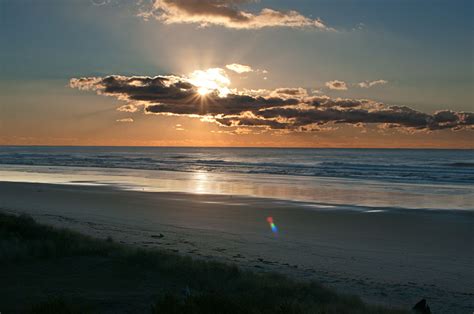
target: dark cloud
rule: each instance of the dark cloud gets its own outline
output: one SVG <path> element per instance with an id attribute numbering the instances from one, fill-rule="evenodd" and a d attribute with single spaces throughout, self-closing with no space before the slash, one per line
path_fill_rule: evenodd
<path id="1" fill-rule="evenodd" d="M 145 111 L 151 113 L 162 113 L 185 114 L 191 115 L 192 114 L 205 115 L 209 114 L 214 115 L 231 115 L 240 113 L 244 111 L 256 111 L 267 108 L 278 106 L 293 105 L 298 103 L 298 99 L 285 99 L 273 97 L 268 98 L 243 95 L 230 94 L 224 98 L 219 97 L 216 93 L 212 93 L 201 99 L 187 100 L 181 103 L 169 102 L 146 106 Z"/>
<path id="2" fill-rule="evenodd" d="M 153 0 L 151 8 L 144 9 L 141 15 L 146 18 L 155 18 L 167 24 L 197 24 L 201 26 L 218 25 L 235 29 L 258 29 L 270 27 L 311 27 L 323 30 L 332 30 L 320 20 L 306 17 L 296 11 L 282 11 L 266 8 L 254 13 L 242 10 L 239 6 L 246 3 L 255 2 L 250 0 Z"/>
<path id="3" fill-rule="evenodd" d="M 440 111 L 432 115 L 420 112 L 407 107 L 391 106 L 393 107 L 380 107 L 379 105 L 377 109 L 352 108 L 346 109 L 340 107 L 328 108 L 307 109 L 289 108 L 273 108 L 260 112 L 261 116 L 267 119 L 284 119 L 292 121 L 291 126 L 295 127 L 313 124 L 340 123 L 356 124 L 357 125 L 370 123 L 383 124 L 390 124 L 395 126 L 423 130 L 459 129 L 465 127 L 472 127 L 474 124 L 474 114 L 466 112 Z"/>
<path id="4" fill-rule="evenodd" d="M 229 127 L 234 126 L 239 126 L 262 127 L 267 127 L 271 129 L 288 129 L 289 125 L 287 123 L 283 123 L 275 120 L 266 119 L 262 117 L 253 116 L 248 114 L 240 116 L 217 118 L 215 120 L 218 124 Z"/>
<path id="5" fill-rule="evenodd" d="M 272 91 L 271 94 L 277 97 L 289 98 L 294 97 L 299 97 L 299 98 L 308 96 L 308 94 L 306 90 L 302 88 L 279 88 Z"/>
<path id="6" fill-rule="evenodd" d="M 305 99 L 305 103 L 306 103 L 315 107 L 321 107 L 330 108 L 334 107 L 349 108 L 362 107 L 367 106 L 373 108 L 377 107 L 377 103 L 369 100 L 363 99 L 359 99 L 337 98 L 333 99 L 327 96 L 313 96 Z"/>
<path id="7" fill-rule="evenodd" d="M 93 90 L 100 94 L 111 96 L 129 102 L 117 110 L 134 112 L 136 107 L 143 106 L 146 114 L 169 114 L 199 116 L 226 126 L 264 127 L 270 129 L 285 129 L 291 131 L 311 130 L 317 125 L 346 123 L 359 126 L 369 124 L 383 124 L 392 128 L 403 128 L 415 130 L 472 129 L 474 125 L 474 114 L 469 112 L 456 112 L 448 110 L 439 111 L 432 114 L 424 113 L 405 106 L 391 106 L 365 99 L 356 99 L 332 98 L 325 96 L 308 96 L 306 90 L 301 88 L 282 88 L 271 91 L 260 90 L 258 95 L 230 92 L 223 98 L 216 89 L 205 95 L 200 95 L 198 86 L 193 85 L 188 78 L 179 76 L 131 77 L 114 75 L 102 78 L 93 77 L 73 79 L 69 82 L 71 87 L 86 90 Z"/>
<path id="8" fill-rule="evenodd" d="M 75 88 L 95 90 L 101 94 L 113 96 L 124 100 L 140 102 L 146 105 L 145 110 L 149 113 L 164 113 L 190 115 L 231 115 L 240 113 L 246 111 L 256 111 L 267 108 L 278 106 L 295 105 L 301 101 L 296 98 L 287 98 L 254 96 L 230 93 L 225 97 L 220 97 L 216 91 L 209 93 L 205 97 L 198 94 L 198 87 L 190 83 L 183 78 L 173 76 L 139 77 L 109 76 L 102 79 L 94 78 L 88 78 L 72 79 L 70 85 Z M 122 105 L 119 110 L 123 111 L 125 109 Z"/>

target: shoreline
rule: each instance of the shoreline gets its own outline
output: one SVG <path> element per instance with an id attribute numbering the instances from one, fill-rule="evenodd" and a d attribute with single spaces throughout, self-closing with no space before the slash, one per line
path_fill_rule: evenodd
<path id="1" fill-rule="evenodd" d="M 236 197 L 256 197 L 265 199 L 343 207 L 386 209 L 433 210 L 465 210 L 474 212 L 473 199 L 474 187 L 466 184 L 447 184 L 381 181 L 350 178 L 304 176 L 296 175 L 227 173 L 135 169 L 123 168 L 111 168 L 72 166 L 0 165 L 0 177 L 3 182 L 23 182 L 83 186 L 102 186 L 131 191 L 224 195 Z"/>
<path id="2" fill-rule="evenodd" d="M 473 217 L 472 212 L 402 212 L 365 212 L 324 209 L 307 209 L 292 203 L 284 203 L 268 199 L 236 196 L 161 192 L 125 191 L 103 186 L 82 186 L 0 182 L 0 207 L 4 211 L 29 214 L 39 222 L 59 227 L 64 227 L 99 238 L 111 237 L 119 242 L 137 247 L 158 248 L 201 259 L 235 264 L 242 268 L 260 271 L 275 271 L 298 279 L 318 281 L 340 292 L 359 295 L 363 300 L 373 303 L 406 308 L 425 297 L 437 312 L 463 313 L 473 308 L 472 297 L 474 290 L 470 267 L 474 255 L 471 248 Z M 265 219 L 272 216 L 279 230 L 278 234 L 272 233 Z M 162 238 L 151 237 L 162 234 Z"/>

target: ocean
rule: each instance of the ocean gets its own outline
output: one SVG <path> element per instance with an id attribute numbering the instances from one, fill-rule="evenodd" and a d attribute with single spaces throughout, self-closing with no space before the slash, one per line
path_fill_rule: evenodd
<path id="1" fill-rule="evenodd" d="M 307 202 L 309 207 L 320 209 L 345 208 L 371 210 L 383 210 L 387 208 L 447 210 L 474 210 L 474 150 L 346 149 L 220 148 L 130 147 L 24 147 L 2 146 L 0 150 L 0 181 L 24 181 L 69 184 L 113 185 L 119 188 L 149 191 L 170 191 L 177 192 L 242 195 L 273 198 L 285 201 Z"/>

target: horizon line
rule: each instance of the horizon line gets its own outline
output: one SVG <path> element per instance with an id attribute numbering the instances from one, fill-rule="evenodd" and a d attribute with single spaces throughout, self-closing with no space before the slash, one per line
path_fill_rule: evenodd
<path id="1" fill-rule="evenodd" d="M 139 145 L 44 145 L 38 144 L 28 145 L 0 144 L 0 148 L 3 147 L 93 147 L 116 148 L 224 148 L 259 149 L 373 149 L 394 150 L 398 149 L 413 150 L 474 150 L 474 147 L 373 147 L 369 146 L 353 147 L 311 147 L 297 146 L 293 147 L 281 146 L 186 146 L 150 145 L 141 146 Z"/>

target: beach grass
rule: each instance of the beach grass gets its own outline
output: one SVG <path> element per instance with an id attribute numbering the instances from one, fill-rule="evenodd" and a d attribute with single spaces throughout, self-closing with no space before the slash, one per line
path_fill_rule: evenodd
<path id="1" fill-rule="evenodd" d="M 0 294 L 5 298 L 0 304 L 0 311 L 7 311 L 31 313 L 92 313 L 115 312 L 152 313 L 313 313 L 408 313 L 401 310 L 366 304 L 357 297 L 339 294 L 315 282 L 302 282 L 274 273 L 246 271 L 229 264 L 199 260 L 164 251 L 138 248 L 117 243 L 110 239 L 105 240 L 97 239 L 72 231 L 39 224 L 28 216 L 17 216 L 0 213 L 0 265 L 6 272 L 0 276 L 4 283 L 12 282 L 8 287 L 0 286 Z"/>

